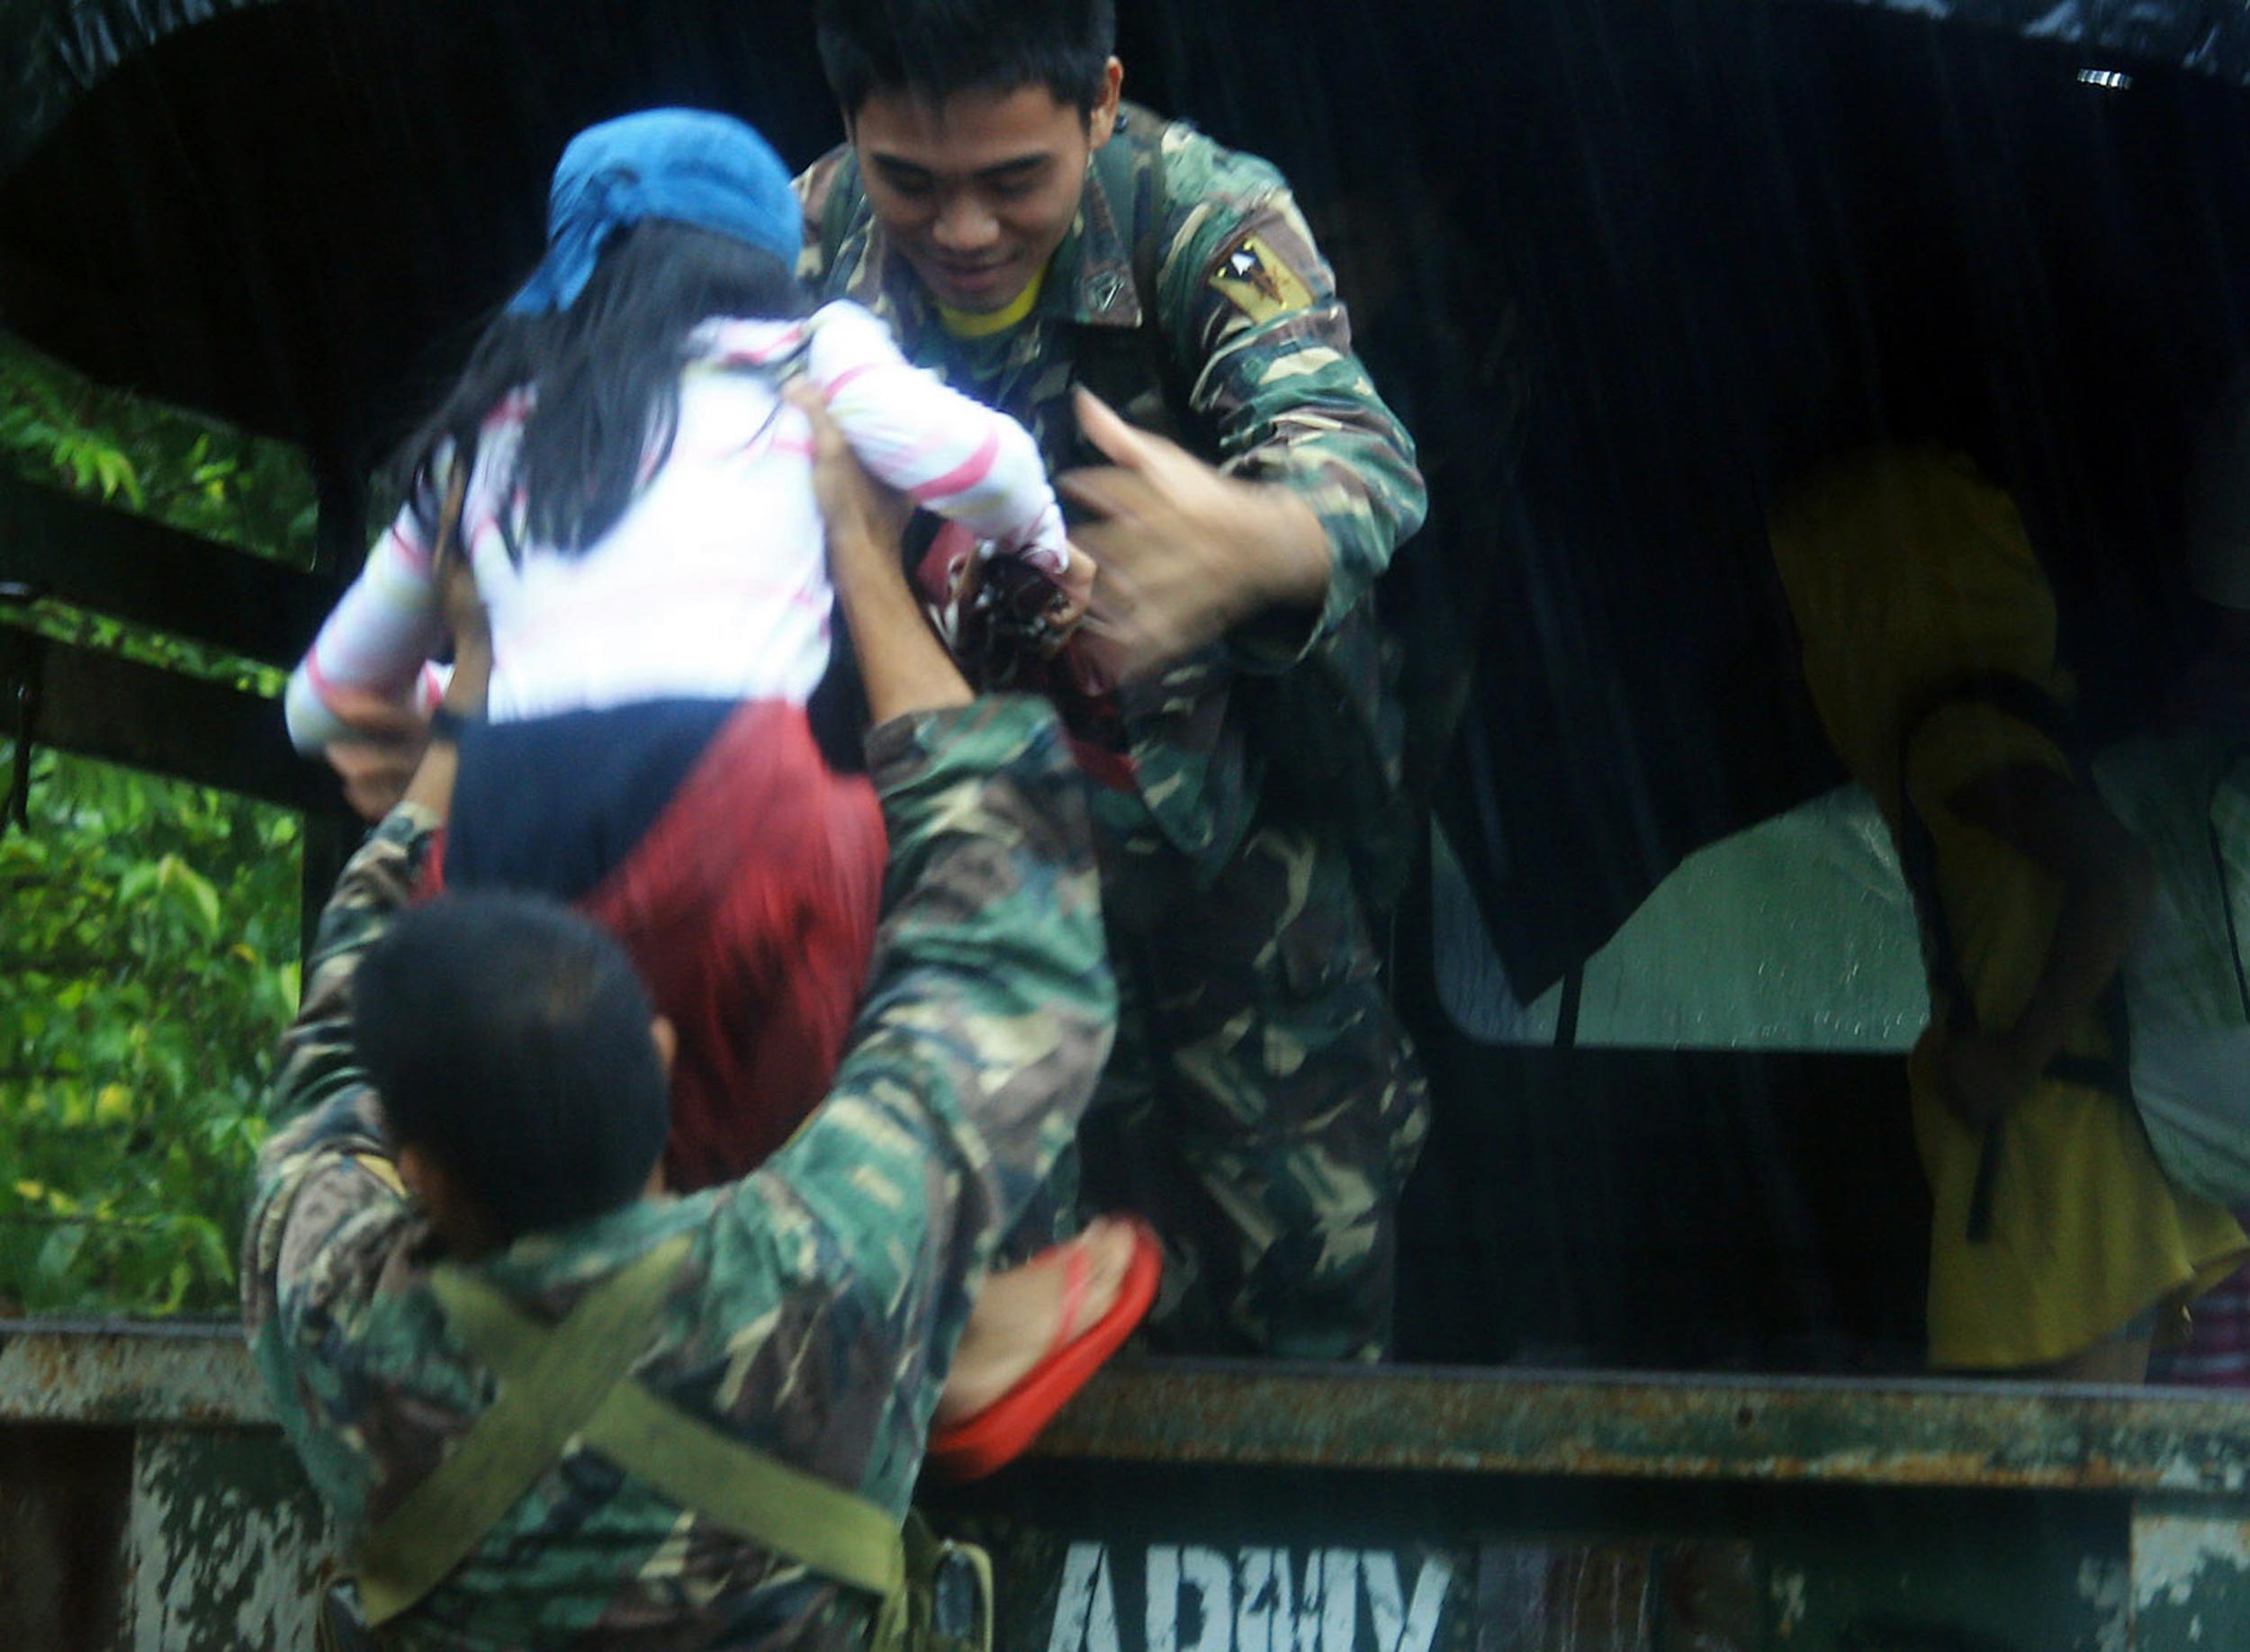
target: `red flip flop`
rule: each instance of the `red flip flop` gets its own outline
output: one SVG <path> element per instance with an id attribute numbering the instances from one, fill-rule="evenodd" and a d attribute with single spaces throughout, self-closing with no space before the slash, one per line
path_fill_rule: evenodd
<path id="1" fill-rule="evenodd" d="M 1121 1344 L 1152 1306 L 1162 1270 L 1162 1252 L 1153 1230 L 1137 1219 L 1133 1222 L 1134 1250 L 1114 1302 L 1099 1320 L 1075 1337 L 1066 1336 L 1085 1288 L 1086 1263 L 1082 1250 L 1070 1252 L 1058 1340 L 1030 1371 L 997 1401 L 969 1418 L 938 1430 L 932 1437 L 925 1461 L 928 1469 L 940 1478 L 958 1483 L 986 1477 L 1024 1452 L 1058 1412 Z"/>

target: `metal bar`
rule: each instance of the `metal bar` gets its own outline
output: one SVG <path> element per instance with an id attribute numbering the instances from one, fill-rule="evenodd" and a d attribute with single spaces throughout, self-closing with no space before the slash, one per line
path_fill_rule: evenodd
<path id="1" fill-rule="evenodd" d="M 38 686 L 32 730 L 33 742 L 209 785 L 312 814 L 344 817 L 348 812 L 331 774 L 295 755 L 284 738 L 277 704 L 221 685 L 194 679 L 120 658 L 0 627 L 0 680 L 32 672 Z"/>
<path id="2" fill-rule="evenodd" d="M 82 608 L 222 648 L 270 664 L 291 665 L 300 657 L 343 588 L 337 579 L 310 575 L 58 491 L 0 476 L 0 579 Z"/>
<path id="3" fill-rule="evenodd" d="M 2250 1496 L 2250 1406 L 2194 1393 L 2033 1384 L 1398 1370 L 1253 1366 L 1170 1369 L 1157 1365 L 1102 1375 L 1049 1429 L 1040 1449 L 1051 1457 L 1162 1462 L 1728 1481 L 1992 1487 L 2106 1493 L 2143 1490 Z"/>
<path id="4" fill-rule="evenodd" d="M 1401 1370 L 1153 1362 L 1104 1373 L 1051 1426 L 1038 1450 L 1046 1459 L 1705 1481 L 1994 1487 L 2105 1494 L 2160 1492 L 2180 1497 L 2250 1498 L 2250 1409 L 2236 1400 L 2179 1392 L 1999 1384 Z M 261 1424 L 267 1413 L 232 1325 L 66 1327 L 0 1322 L 0 1421 Z"/>
<path id="5" fill-rule="evenodd" d="M 130 1426 L 274 1427 L 272 1415 L 237 1327 L 230 1324 L 166 1326 L 51 1327 L 36 1324 L 0 1326 L 0 1423 L 84 1423 Z"/>

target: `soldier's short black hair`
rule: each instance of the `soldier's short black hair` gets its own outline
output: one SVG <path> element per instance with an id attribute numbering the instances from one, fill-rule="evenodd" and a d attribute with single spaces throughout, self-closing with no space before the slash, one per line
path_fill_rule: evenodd
<path id="1" fill-rule="evenodd" d="M 936 102 L 965 90 L 1005 92 L 1043 83 L 1058 100 L 1090 115 L 1102 93 L 1104 67 L 1115 50 L 1114 0 L 820 0 L 815 22 L 818 48 L 830 85 L 848 115 L 855 115 L 871 94 L 904 91 Z"/>
<path id="2" fill-rule="evenodd" d="M 642 1191 L 662 1152 L 669 1124 L 669 1084 L 651 1030 L 651 1001 L 629 958 L 616 941 L 586 919 L 549 900 L 515 893 L 476 892 L 446 895 L 403 915 L 364 956 L 353 981 L 352 1031 L 357 1056 L 382 1100 L 397 1145 L 419 1147 L 452 1173 L 489 1216 L 502 1241 L 587 1218 L 630 1203 Z"/>

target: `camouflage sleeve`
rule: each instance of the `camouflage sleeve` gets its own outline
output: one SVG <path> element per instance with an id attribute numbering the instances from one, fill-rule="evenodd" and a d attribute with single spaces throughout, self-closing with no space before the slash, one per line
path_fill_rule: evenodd
<path id="1" fill-rule="evenodd" d="M 1159 310 L 1177 360 L 1197 364 L 1189 395 L 1194 410 L 1219 436 L 1223 468 L 1240 476 L 1292 486 L 1313 507 L 1328 533 L 1333 557 L 1328 597 L 1314 631 L 1262 627 L 1236 641 L 1247 663 L 1283 666 L 1334 631 L 1422 521 L 1427 504 L 1411 440 L 1352 352 L 1349 321 L 1328 268 L 1280 174 L 1262 159 L 1226 150 L 1188 128 L 1174 126 L 1163 138 L 1167 225 L 1156 280 Z"/>
<path id="2" fill-rule="evenodd" d="M 351 983 L 360 962 L 408 902 L 439 823 L 436 814 L 414 804 L 402 804 L 385 817 L 347 864 L 322 914 L 304 975 L 304 991 L 297 1018 L 282 1038 L 271 1117 L 276 1125 L 317 1109 L 338 1092 L 364 1083 L 350 1046 Z"/>
<path id="3" fill-rule="evenodd" d="M 809 1125 L 753 1179 L 763 1197 L 734 1203 L 783 1228 L 809 1220 L 808 1243 L 841 1260 L 837 1286 L 887 1316 L 907 1369 L 946 1360 L 965 1316 L 968 1287 L 1070 1140 L 1110 1046 L 1116 1010 L 1083 788 L 1050 707 L 1028 696 L 984 698 L 965 708 L 891 721 L 869 735 L 869 759 L 891 838 L 885 912 L 860 1015 L 830 1094 Z"/>
<path id="4" fill-rule="evenodd" d="M 386 1173 L 390 1151 L 378 1103 L 353 1053 L 350 1033 L 352 983 L 360 961 L 408 902 L 437 825 L 436 816 L 414 804 L 400 804 L 379 825 L 346 866 L 321 917 L 306 972 L 300 1011 L 282 1039 L 270 1111 L 274 1130 L 259 1151 L 255 1194 L 245 1238 L 244 1304 L 254 1332 L 283 1288 L 284 1252 L 306 1256 L 318 1245 L 300 1218 L 305 1189 L 328 1171 L 363 1162 L 339 1186 L 387 1199 L 396 1184 Z M 346 1199 L 331 1213 L 339 1223 L 352 1213 Z"/>
<path id="5" fill-rule="evenodd" d="M 829 251 L 824 245 L 824 219 L 830 195 L 849 149 L 840 145 L 818 159 L 794 181 L 803 213 L 804 245 L 800 253 L 796 273 L 800 280 L 817 292 L 825 276 Z"/>

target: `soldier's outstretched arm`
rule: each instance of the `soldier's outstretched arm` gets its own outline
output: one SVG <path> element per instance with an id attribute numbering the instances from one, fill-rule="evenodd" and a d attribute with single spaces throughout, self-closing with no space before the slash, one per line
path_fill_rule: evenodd
<path id="1" fill-rule="evenodd" d="M 869 767 L 890 832 L 884 914 L 860 1016 L 831 1092 L 799 1135 L 752 1178 L 736 1207 L 762 1231 L 796 1235 L 789 1247 L 856 1307 L 888 1319 L 909 1366 L 949 1355 L 975 1280 L 1070 1139 L 1112 1041 L 1115 1006 L 1083 786 L 1050 706 L 1029 696 L 972 698 L 906 586 L 897 553 L 898 507 L 865 476 L 817 409 L 813 409 L 832 570 L 846 609 L 876 724 L 867 739 Z"/>
<path id="2" fill-rule="evenodd" d="M 967 705 L 973 696 L 958 669 L 930 628 L 904 574 L 897 549 L 913 504 L 868 473 L 816 390 L 800 382 L 784 392 L 790 405 L 810 425 L 814 448 L 815 491 L 825 528 L 831 574 L 841 602 L 874 725 L 914 714 Z"/>
<path id="3" fill-rule="evenodd" d="M 1351 350 L 1349 323 L 1330 273 L 1278 173 L 1255 157 L 1217 152 L 1218 175 L 1167 185 L 1179 202 L 1156 280 L 1160 322 L 1196 412 L 1218 437 L 1220 463 L 1210 466 L 1166 440 L 1127 428 L 1096 406 L 1082 414 L 1083 426 L 1113 465 L 1066 477 L 1066 490 L 1106 519 L 1077 534 L 1111 579 L 1108 618 L 1143 666 L 1228 633 L 1246 664 L 1279 669 L 1320 641 L 1364 596 L 1400 543 L 1419 527 L 1427 505 L 1411 441 Z"/>
<path id="4" fill-rule="evenodd" d="M 282 1039 L 269 1107 L 273 1131 L 260 1149 L 243 1267 L 246 1322 L 254 1336 L 276 1311 L 284 1239 L 299 1256 L 316 1254 L 321 1238 L 352 1217 L 355 1197 L 316 1201 L 313 1216 L 289 1231 L 301 1198 L 314 1181 L 356 1158 L 389 1161 L 392 1149 L 381 1108 L 357 1057 L 351 1032 L 352 988 L 361 961 L 405 910 L 438 830 L 449 813 L 457 764 L 457 751 L 450 738 L 428 742 L 400 800 L 349 861 L 323 911 L 303 973 L 301 1009 Z M 456 561 L 439 583 L 442 610 L 455 639 L 456 667 L 442 704 L 460 718 L 482 716 L 490 669 L 490 639 L 467 570 Z"/>

